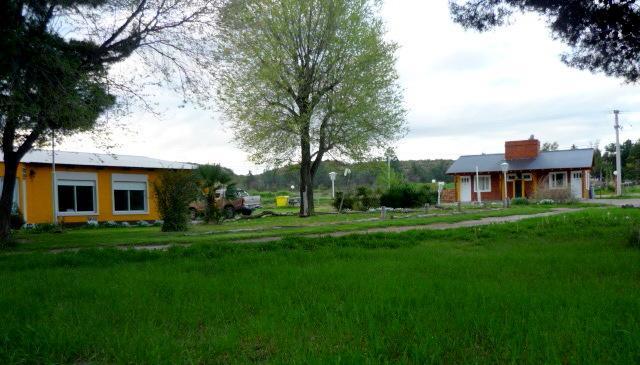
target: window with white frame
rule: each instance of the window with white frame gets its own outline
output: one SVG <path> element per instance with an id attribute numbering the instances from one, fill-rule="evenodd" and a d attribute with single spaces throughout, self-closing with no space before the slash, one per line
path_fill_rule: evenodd
<path id="1" fill-rule="evenodd" d="M 14 186 L 12 204 L 12 210 L 13 212 L 17 211 L 18 207 L 19 191 L 19 186 L 17 178 Z M 0 191 L 2 191 L 4 181 L 4 177 L 0 177 Z"/>
<path id="2" fill-rule="evenodd" d="M 475 189 L 476 192 L 491 192 L 491 176 L 489 175 L 479 175 L 477 178 L 477 183 Z"/>
<path id="3" fill-rule="evenodd" d="M 530 173 L 522 173 L 522 180 L 527 181 L 532 181 L 532 174 Z"/>
<path id="4" fill-rule="evenodd" d="M 565 172 L 552 172 L 554 173 L 550 173 L 550 188 L 553 189 L 557 189 L 566 188 L 567 186 L 567 173 Z"/>
<path id="5" fill-rule="evenodd" d="M 96 174 L 87 173 L 61 172 L 56 175 L 56 186 L 58 212 L 63 215 L 68 214 L 97 213 L 97 196 L 96 192 L 97 180 Z"/>
<path id="6" fill-rule="evenodd" d="M 513 173 L 509 173 L 511 174 L 507 174 L 507 181 L 513 181 L 517 180 L 517 174 Z"/>
<path id="7" fill-rule="evenodd" d="M 113 208 L 115 213 L 145 213 L 148 211 L 147 192 L 147 175 L 123 174 L 112 174 Z"/>

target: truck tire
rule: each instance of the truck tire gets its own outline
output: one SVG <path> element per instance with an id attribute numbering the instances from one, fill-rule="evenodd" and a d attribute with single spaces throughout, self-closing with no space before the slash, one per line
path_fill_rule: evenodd
<path id="1" fill-rule="evenodd" d="M 227 219 L 233 219 L 235 215 L 235 210 L 233 206 L 226 206 L 224 209 L 224 218 Z"/>
<path id="2" fill-rule="evenodd" d="M 241 212 L 242 215 L 245 216 L 251 216 L 252 214 L 252 209 L 247 208 L 243 208 Z"/>

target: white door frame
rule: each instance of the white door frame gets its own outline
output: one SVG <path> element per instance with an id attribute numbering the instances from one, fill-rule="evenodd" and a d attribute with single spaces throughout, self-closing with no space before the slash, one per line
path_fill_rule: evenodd
<path id="1" fill-rule="evenodd" d="M 463 202 L 470 202 L 472 201 L 472 197 L 471 195 L 472 191 L 471 182 L 471 176 L 460 176 L 460 201 Z"/>
<path id="2" fill-rule="evenodd" d="M 580 170 L 573 170 L 570 174 L 571 178 L 570 182 L 570 186 L 571 192 L 573 196 L 579 199 L 583 199 L 583 182 L 584 172 Z M 580 174 L 578 179 L 574 178 L 574 174 Z M 579 186 L 575 181 L 575 180 L 579 180 Z"/>

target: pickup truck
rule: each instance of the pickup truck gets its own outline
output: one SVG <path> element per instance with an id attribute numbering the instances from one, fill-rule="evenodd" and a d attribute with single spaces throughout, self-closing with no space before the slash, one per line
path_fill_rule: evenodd
<path id="1" fill-rule="evenodd" d="M 261 208 L 261 200 L 260 196 L 250 196 L 245 190 L 239 189 L 233 189 L 232 196 L 228 196 L 226 189 L 220 189 L 216 191 L 216 205 L 218 209 L 222 211 L 225 219 L 231 219 L 238 213 L 248 216 L 252 214 L 253 210 Z M 203 201 L 198 201 L 190 204 L 190 210 L 192 219 L 195 219 L 198 212 L 204 211 L 205 205 Z"/>

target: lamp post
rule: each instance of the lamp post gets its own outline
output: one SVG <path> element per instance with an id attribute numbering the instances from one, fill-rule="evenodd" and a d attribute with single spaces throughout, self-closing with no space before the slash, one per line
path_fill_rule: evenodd
<path id="1" fill-rule="evenodd" d="M 476 169 L 476 177 L 475 186 L 477 198 L 477 203 L 480 204 L 481 204 L 481 193 L 479 187 L 479 168 L 476 164 L 475 171 Z"/>
<path id="2" fill-rule="evenodd" d="M 507 162 L 503 162 L 500 166 L 504 176 L 504 181 L 503 192 L 504 190 L 503 197 L 503 206 L 507 208 L 508 203 L 507 202 L 507 173 L 509 168 L 509 164 Z"/>
<path id="3" fill-rule="evenodd" d="M 329 176 L 331 180 L 332 186 L 332 198 L 335 198 L 335 181 L 337 174 L 336 172 L 331 172 L 330 171 Z"/>
<path id="4" fill-rule="evenodd" d="M 387 156 L 387 160 L 388 174 L 388 188 L 390 191 L 391 183 L 391 175 L 390 170 L 391 170 L 390 166 L 391 160 L 391 156 Z"/>

